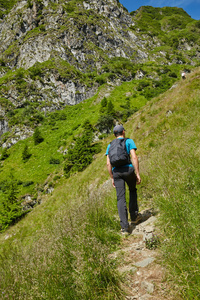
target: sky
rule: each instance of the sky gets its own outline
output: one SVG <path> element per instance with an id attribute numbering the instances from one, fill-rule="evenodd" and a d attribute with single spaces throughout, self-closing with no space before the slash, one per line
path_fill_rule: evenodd
<path id="1" fill-rule="evenodd" d="M 200 0 L 167 0 L 169 1 L 163 0 L 156 0 L 158 1 L 152 0 L 119 0 L 120 3 L 123 4 L 124 7 L 128 9 L 129 12 L 137 10 L 139 7 L 144 6 L 163 7 L 167 6 L 172 7 L 176 7 L 183 8 L 193 19 L 200 20 Z"/>

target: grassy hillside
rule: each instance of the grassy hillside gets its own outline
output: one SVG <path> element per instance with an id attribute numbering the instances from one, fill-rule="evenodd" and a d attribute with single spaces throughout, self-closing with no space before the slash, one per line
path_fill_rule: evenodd
<path id="1" fill-rule="evenodd" d="M 102 142 L 102 152 L 98 154 L 92 164 L 81 173 L 77 173 L 67 179 L 63 176 L 58 182 L 52 195 L 43 195 L 41 204 L 17 224 L 0 235 L 1 250 L 0 277 L 0 289 L 3 299 L 51 299 L 123 299 L 124 295 L 120 287 L 121 278 L 116 271 L 117 262 L 108 259 L 108 254 L 114 250 L 120 241 L 118 233 L 119 227 L 114 189 L 112 189 L 106 167 L 106 163 L 104 154 L 107 144 L 113 137 L 111 136 Z M 154 207 L 160 211 L 161 249 L 163 260 L 169 271 L 169 275 L 174 285 L 178 286 L 178 292 L 183 299 L 199 299 L 199 242 L 199 169 L 200 163 L 199 140 L 199 125 L 200 93 L 199 89 L 200 69 L 190 74 L 185 81 L 178 82 L 176 86 L 160 96 L 150 101 L 127 121 L 125 125 L 127 132 L 127 136 L 133 138 L 138 148 L 138 154 L 140 161 L 142 184 L 139 188 L 139 199 L 140 207 Z"/>
<path id="2" fill-rule="evenodd" d="M 63 166 L 65 159 L 63 152 L 75 139 L 83 130 L 83 124 L 88 119 L 94 127 L 97 123 L 101 115 L 100 110 L 102 99 L 106 96 L 108 102 L 111 101 L 114 107 L 116 120 L 126 121 L 128 116 L 139 109 L 154 96 L 166 91 L 180 76 L 181 66 L 172 65 L 168 67 L 159 66 L 152 63 L 145 65 L 132 66 L 126 59 L 113 59 L 111 64 L 106 66 L 108 71 L 101 75 L 102 79 L 107 75 L 112 74 L 114 76 L 118 71 L 122 76 L 129 66 L 131 69 L 139 70 L 145 74 L 143 79 L 124 82 L 120 86 L 114 87 L 110 84 L 102 84 L 95 96 L 74 106 L 68 106 L 59 111 L 42 113 L 37 110 L 42 108 L 43 103 L 27 101 L 18 108 L 7 108 L 7 116 L 9 119 L 9 126 L 20 127 L 27 126 L 33 131 L 38 125 L 44 141 L 36 146 L 32 137 L 19 142 L 7 150 L 9 156 L 1 162 L 0 183 L 0 195 L 12 168 L 14 171 L 14 175 L 18 180 L 18 187 L 19 195 L 22 196 L 28 193 L 35 197 L 43 190 L 44 185 L 50 184 L 55 184 L 52 180 L 57 173 L 62 173 Z M 12 74 L 10 78 L 1 78 L 2 88 L 5 88 L 13 83 L 16 74 Z M 15 132 L 11 131 L 4 134 L 1 138 L 1 144 L 16 137 Z M 31 156 L 29 160 L 24 163 L 22 155 L 25 145 L 27 145 Z M 1 103 L 9 106 L 8 101 L 2 98 Z M 56 164 L 49 163 L 53 160 L 59 160 L 60 163 Z M 1 148 L 0 152 L 2 156 L 4 150 Z M 22 75 L 26 78 L 27 74 Z M 40 67 L 45 66 L 42 63 Z M 97 130 L 97 134 L 101 133 Z"/>
<path id="3" fill-rule="evenodd" d="M 184 81 L 180 82 L 175 89 L 172 89 L 163 96 L 147 105 L 138 118 L 138 122 L 140 122 L 140 129 L 134 133 L 134 137 L 139 143 L 138 147 L 141 151 L 142 160 L 141 164 L 143 176 L 143 185 L 141 189 L 141 198 L 149 203 L 151 200 L 161 212 L 160 224 L 163 235 L 162 248 L 165 263 L 168 267 L 170 277 L 174 283 L 178 284 L 181 289 L 181 294 L 183 299 L 199 299 L 200 295 L 199 284 L 199 249 L 200 245 L 199 226 L 199 212 L 200 208 L 199 203 L 199 171 L 200 163 L 199 140 L 200 135 L 199 126 L 200 91 L 199 90 L 200 74 L 199 69 Z"/>
<path id="4" fill-rule="evenodd" d="M 191 59 L 196 66 L 199 66 L 199 58 L 193 56 L 198 50 L 198 45 L 195 51 L 193 44 L 199 45 L 199 35 L 200 21 L 197 21 L 191 18 L 182 8 L 172 7 L 155 8 L 150 6 L 142 6 L 135 12 L 131 13 L 135 24 L 131 28 L 137 36 L 142 36 L 149 52 L 149 59 L 151 60 L 156 57 L 156 61 L 160 60 L 166 63 L 176 62 L 178 64 L 185 64 Z"/>

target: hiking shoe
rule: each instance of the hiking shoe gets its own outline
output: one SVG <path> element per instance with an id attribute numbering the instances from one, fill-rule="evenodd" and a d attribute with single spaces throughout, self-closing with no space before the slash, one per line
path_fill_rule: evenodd
<path id="1" fill-rule="evenodd" d="M 122 234 L 120 235 L 128 236 L 126 235 L 130 235 L 129 228 L 127 229 L 122 228 L 120 233 Z"/>
<path id="2" fill-rule="evenodd" d="M 142 220 L 142 216 L 139 212 L 139 215 L 138 213 L 135 219 L 136 220 L 131 220 L 131 225 L 135 225 L 139 224 Z"/>

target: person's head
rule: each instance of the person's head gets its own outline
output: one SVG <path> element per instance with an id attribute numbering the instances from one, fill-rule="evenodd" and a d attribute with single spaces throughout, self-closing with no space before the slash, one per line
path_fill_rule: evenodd
<path id="1" fill-rule="evenodd" d="M 113 130 L 113 132 L 115 136 L 115 137 L 124 136 L 125 134 L 125 130 L 123 126 L 121 125 L 116 125 Z"/>

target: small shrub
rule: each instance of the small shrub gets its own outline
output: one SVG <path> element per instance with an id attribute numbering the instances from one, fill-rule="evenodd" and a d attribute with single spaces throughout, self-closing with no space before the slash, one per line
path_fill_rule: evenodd
<path id="1" fill-rule="evenodd" d="M 104 97 L 101 102 L 100 111 L 100 113 L 105 113 L 107 105 L 108 102 L 106 97 Z"/>
<path id="2" fill-rule="evenodd" d="M 4 61 L 1 59 L 0 60 L 0 66 L 5 66 L 6 65 Z"/>
<path id="3" fill-rule="evenodd" d="M 48 187 L 49 188 L 53 188 L 54 187 L 54 183 L 53 182 L 49 182 Z"/>
<path id="4" fill-rule="evenodd" d="M 84 125 L 85 126 L 83 134 L 77 138 L 76 139 L 74 144 L 69 147 L 68 152 L 66 156 L 66 161 L 64 167 L 64 171 L 67 178 L 71 173 L 75 172 L 82 171 L 91 163 L 93 159 L 93 155 L 99 152 L 101 146 L 98 144 L 94 144 L 92 143 L 94 132 L 93 134 L 93 129 L 91 123 L 90 125 L 88 121 L 86 121 Z"/>
<path id="5" fill-rule="evenodd" d="M 115 114 L 115 111 L 114 106 L 111 100 L 109 102 L 108 100 L 107 107 L 106 111 L 107 115 L 113 116 L 114 118 Z"/>
<path id="6" fill-rule="evenodd" d="M 39 128 L 37 126 L 36 128 L 33 135 L 34 144 L 37 145 L 42 142 L 43 142 L 44 138 L 42 136 Z"/>
<path id="7" fill-rule="evenodd" d="M 31 156 L 32 155 L 29 151 L 28 145 L 25 145 L 22 153 L 22 159 L 24 162 L 28 161 L 28 160 Z"/>
<path id="8" fill-rule="evenodd" d="M 66 112 L 61 112 L 59 116 L 59 119 L 62 120 L 66 120 L 67 118 L 66 114 L 64 113 Z"/>
<path id="9" fill-rule="evenodd" d="M 12 173 L 11 173 L 8 180 L 5 182 L 4 189 L 4 196 L 2 200 L 1 200 L 0 221 L 0 232 L 4 231 L 5 229 L 16 222 L 24 213 L 22 210 L 21 201 L 18 201 L 18 190 L 17 181 L 14 177 Z"/>
<path id="10" fill-rule="evenodd" d="M 147 249 L 152 250 L 156 249 L 160 244 L 160 240 L 157 235 L 153 234 L 152 233 L 152 237 L 149 239 L 145 239 L 145 244 Z"/>
<path id="11" fill-rule="evenodd" d="M 101 85 L 105 84 L 107 81 L 107 80 L 104 75 L 100 75 L 96 77 L 96 82 L 100 84 Z"/>
<path id="12" fill-rule="evenodd" d="M 28 0 L 27 3 L 27 7 L 31 9 L 32 9 L 33 5 L 32 1 L 30 0 Z"/>
<path id="13" fill-rule="evenodd" d="M 38 113 L 34 113 L 30 118 L 30 121 L 35 124 L 38 124 L 43 122 L 44 121 L 44 117 L 41 113 L 37 112 Z"/>
<path id="14" fill-rule="evenodd" d="M 74 12 L 75 8 L 72 2 L 72 4 L 70 3 L 68 3 L 64 5 L 64 9 L 67 13 L 71 13 Z"/>
<path id="15" fill-rule="evenodd" d="M 30 76 L 32 80 L 33 78 L 33 80 L 37 78 L 37 77 L 41 77 L 42 75 L 42 71 L 40 67 L 36 65 L 37 66 L 32 66 L 34 67 L 30 68 Z"/>
<path id="16" fill-rule="evenodd" d="M 178 77 L 176 73 L 175 72 L 171 72 L 170 71 L 169 76 L 173 78 L 177 78 Z"/>
<path id="17" fill-rule="evenodd" d="M 10 154 L 8 153 L 8 149 L 6 148 L 4 148 L 2 152 L 1 157 L 0 159 L 3 160 L 7 159 L 8 158 Z"/>
<path id="18" fill-rule="evenodd" d="M 111 129 L 114 125 L 114 117 L 111 115 L 101 115 L 98 120 L 96 126 L 99 130 L 101 132 L 106 131 L 106 133 L 109 133 Z"/>
<path id="19" fill-rule="evenodd" d="M 21 84 L 25 83 L 24 82 L 24 70 L 20 68 L 20 69 L 17 70 L 15 77 L 16 83 Z"/>
<path id="20" fill-rule="evenodd" d="M 58 159 L 51 157 L 49 161 L 50 164 L 60 164 L 60 159 Z"/>
<path id="21" fill-rule="evenodd" d="M 149 82 L 145 80 L 141 80 L 138 85 L 137 89 L 138 91 L 142 91 L 142 90 L 150 85 L 150 83 Z"/>
<path id="22" fill-rule="evenodd" d="M 34 184 L 34 182 L 32 181 L 25 181 L 27 182 L 23 182 L 22 185 L 23 187 L 27 187 Z"/>

